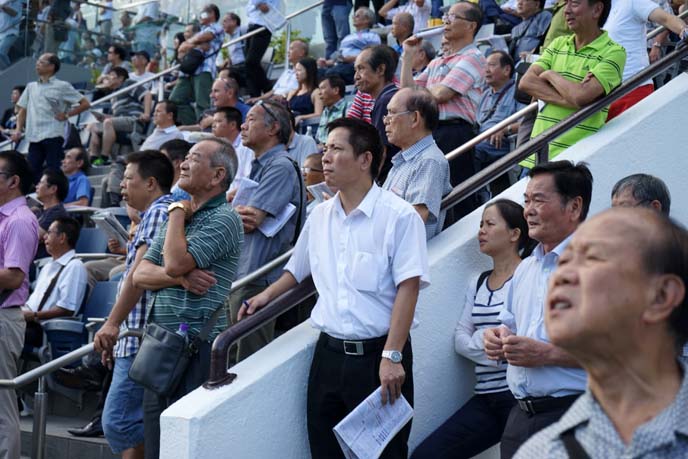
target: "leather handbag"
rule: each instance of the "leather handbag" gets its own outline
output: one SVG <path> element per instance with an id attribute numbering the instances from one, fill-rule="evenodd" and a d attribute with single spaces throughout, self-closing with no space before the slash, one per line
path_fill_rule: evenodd
<path id="1" fill-rule="evenodd" d="M 180 70 L 184 73 L 188 75 L 193 75 L 196 71 L 203 63 L 206 58 L 203 52 L 195 48 L 188 51 L 181 60 L 180 65 Z"/>
<path id="2" fill-rule="evenodd" d="M 223 309 L 223 304 L 220 304 L 195 338 L 190 343 L 188 337 L 156 323 L 148 324 L 145 329 L 141 344 L 128 373 L 130 378 L 137 383 L 163 397 L 172 395 L 178 387 L 190 361 L 197 352 L 201 342 L 205 341 L 216 322 L 220 313 Z"/>

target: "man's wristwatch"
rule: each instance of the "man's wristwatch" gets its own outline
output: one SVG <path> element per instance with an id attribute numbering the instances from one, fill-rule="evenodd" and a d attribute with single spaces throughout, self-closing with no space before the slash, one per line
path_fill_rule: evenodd
<path id="1" fill-rule="evenodd" d="M 401 363 L 403 357 L 401 352 L 396 350 L 383 350 L 382 355 L 382 357 L 388 359 L 394 363 L 399 364 L 397 363 Z"/>
<path id="2" fill-rule="evenodd" d="M 184 211 L 185 215 L 186 214 L 186 210 L 184 204 L 180 202 L 172 202 L 168 207 L 168 214 L 169 214 L 176 209 L 180 209 Z"/>

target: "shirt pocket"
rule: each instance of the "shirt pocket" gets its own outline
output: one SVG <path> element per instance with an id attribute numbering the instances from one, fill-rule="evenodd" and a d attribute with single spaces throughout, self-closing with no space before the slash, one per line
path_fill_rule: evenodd
<path id="1" fill-rule="evenodd" d="M 373 254 L 369 252 L 358 251 L 354 255 L 351 271 L 351 277 L 353 285 L 357 290 L 371 292 L 377 291 L 379 280 L 379 273 L 376 260 Z"/>

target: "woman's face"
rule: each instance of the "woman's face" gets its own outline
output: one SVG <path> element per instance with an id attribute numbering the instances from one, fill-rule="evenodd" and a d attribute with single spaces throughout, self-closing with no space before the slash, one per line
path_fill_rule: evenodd
<path id="1" fill-rule="evenodd" d="M 174 49 L 178 49 L 180 45 L 180 43 L 179 39 L 175 37 L 173 40 L 173 43 Z"/>
<path id="2" fill-rule="evenodd" d="M 480 224 L 480 228 L 478 234 L 478 239 L 481 252 L 488 255 L 493 256 L 507 250 L 514 250 L 516 244 L 520 233 L 519 229 L 510 229 L 496 206 L 493 205 L 485 209 Z"/>
<path id="3" fill-rule="evenodd" d="M 11 100 L 12 104 L 16 104 L 18 101 L 21 95 L 21 94 L 18 90 L 14 89 L 13 89 L 11 93 Z"/>
<path id="4" fill-rule="evenodd" d="M 295 67 L 295 74 L 296 78 L 299 83 L 304 83 L 306 82 L 307 74 L 305 67 L 303 66 L 299 63 L 297 63 Z"/>

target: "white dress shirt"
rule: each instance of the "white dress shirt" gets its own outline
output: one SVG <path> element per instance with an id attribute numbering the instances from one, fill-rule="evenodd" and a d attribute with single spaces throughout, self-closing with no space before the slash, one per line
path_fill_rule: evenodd
<path id="1" fill-rule="evenodd" d="M 422 289 L 429 285 L 429 274 L 424 224 L 412 206 L 392 193 L 373 185 L 357 208 L 346 215 L 342 207 L 339 192 L 333 198 L 315 207 L 307 220 L 295 247 L 295 252 L 285 267 L 299 282 L 311 273 L 319 296 L 311 315 L 311 322 L 314 327 L 338 339 L 370 339 L 386 335 L 389 330 L 393 306 L 400 282 L 420 275 Z M 418 325 L 414 318 L 413 326 Z"/>
<path id="2" fill-rule="evenodd" d="M 75 251 L 70 250 L 56 260 L 50 262 L 40 271 L 34 291 L 29 297 L 26 304 L 32 311 L 37 312 L 41 301 L 50 284 L 62 266 L 65 266 L 60 275 L 42 310 L 48 310 L 56 306 L 76 313 L 81 306 L 87 285 L 87 270 L 80 259 L 74 259 Z"/>
<path id="3" fill-rule="evenodd" d="M 292 67 L 284 70 L 274 85 L 272 89 L 274 95 L 278 95 L 286 97 L 290 92 L 298 87 L 298 82 L 296 79 L 295 71 Z"/>

